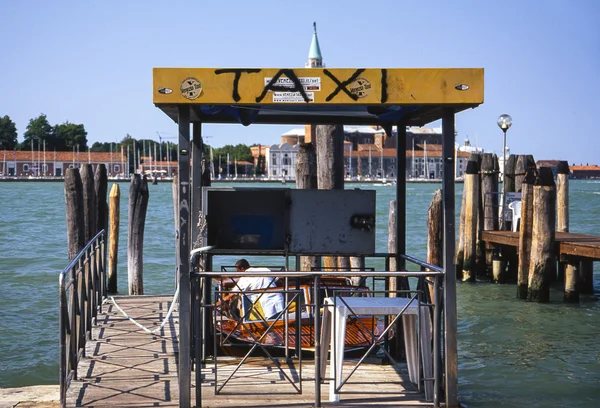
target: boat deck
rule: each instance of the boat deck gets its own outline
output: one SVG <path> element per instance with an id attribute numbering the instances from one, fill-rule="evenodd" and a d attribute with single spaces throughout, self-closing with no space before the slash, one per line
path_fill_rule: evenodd
<path id="1" fill-rule="evenodd" d="M 165 326 L 156 334 L 148 334 L 124 317 L 112 303 L 107 303 L 99 316 L 92 335 L 86 346 L 86 356 L 81 359 L 78 370 L 79 379 L 72 382 L 67 394 L 67 407 L 179 407 L 179 392 L 177 370 L 179 321 L 176 309 Z M 269 359 L 251 358 L 234 374 L 219 394 L 215 395 L 215 381 L 221 384 L 227 380 L 240 360 L 229 357 L 219 357 L 216 371 L 212 361 L 203 369 L 202 402 L 195 406 L 212 407 L 311 407 L 315 405 L 314 365 L 313 360 L 303 360 L 301 369 L 298 360 L 279 360 L 282 371 Z M 373 363 L 363 363 L 342 390 L 340 403 L 328 403 L 329 381 L 321 386 L 322 406 L 412 406 L 431 406 L 409 381 L 406 364 L 388 365 Z M 150 329 L 158 328 L 167 314 L 172 298 L 168 296 L 115 297 L 120 307 L 138 322 Z M 191 395 L 194 402 L 196 390 L 192 384 Z M 292 379 L 292 384 L 286 380 L 286 376 Z M 192 372 L 192 383 L 195 376 Z"/>

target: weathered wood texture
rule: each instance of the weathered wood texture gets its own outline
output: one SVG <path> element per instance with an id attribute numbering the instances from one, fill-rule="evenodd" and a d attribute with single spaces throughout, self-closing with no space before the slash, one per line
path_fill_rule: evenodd
<path id="1" fill-rule="evenodd" d="M 118 283 L 118 273 L 117 269 L 118 265 L 118 251 L 119 237 L 120 215 L 120 188 L 118 183 L 114 183 L 111 188 L 109 199 L 109 239 L 108 262 L 108 266 L 107 270 L 108 274 L 108 280 L 107 289 L 109 293 L 117 293 Z"/>
<path id="2" fill-rule="evenodd" d="M 96 204 L 97 218 L 96 229 L 96 233 L 102 230 L 108 231 L 108 208 L 107 201 L 108 183 L 107 172 L 105 164 L 97 164 L 96 171 L 94 174 L 94 185 Z"/>
<path id="3" fill-rule="evenodd" d="M 580 264 L 579 260 L 575 260 L 568 262 L 565 269 L 564 290 L 564 294 L 563 299 L 565 303 L 579 303 L 579 274 Z"/>
<path id="4" fill-rule="evenodd" d="M 326 190 L 333 189 L 344 189 L 344 155 L 343 148 L 344 134 L 343 125 L 317 125 L 316 130 L 317 177 L 318 188 Z M 323 266 L 328 270 L 333 270 L 337 269 L 337 257 L 327 256 L 323 258 Z"/>
<path id="5" fill-rule="evenodd" d="M 317 172 L 317 157 L 314 143 L 303 143 L 298 145 L 298 151 L 296 165 L 296 189 L 318 189 Z M 300 258 L 301 260 L 301 271 L 307 271 L 316 270 L 320 268 L 321 261 L 319 256 L 304 256 Z"/>
<path id="6" fill-rule="evenodd" d="M 468 160 L 464 183 L 465 205 L 464 236 L 464 258 L 462 270 L 462 281 L 474 281 L 476 277 L 476 246 L 477 222 L 479 195 L 479 171 L 476 160 Z"/>
<path id="7" fill-rule="evenodd" d="M 426 262 L 430 264 L 442 267 L 443 265 L 443 252 L 444 248 L 443 243 L 443 234 L 444 230 L 443 219 L 443 207 L 442 190 L 438 188 L 434 193 L 431 203 L 428 210 L 428 224 L 427 247 L 427 257 Z M 429 299 L 431 302 L 434 298 L 434 290 L 432 285 L 427 285 L 429 290 Z M 428 280 L 433 281 L 429 277 Z"/>
<path id="8" fill-rule="evenodd" d="M 455 266 L 456 274 L 457 279 L 462 279 L 462 272 L 464 261 L 464 230 L 465 218 L 466 196 L 466 192 L 463 183 L 463 193 L 461 201 L 460 213 L 459 217 L 458 238 L 458 242 L 456 250 L 455 262 Z"/>
<path id="9" fill-rule="evenodd" d="M 143 295 L 143 249 L 145 222 L 146 215 L 149 198 L 148 182 L 146 176 L 142 176 L 134 174 L 130 186 L 129 197 L 128 250 L 128 293 L 131 295 Z"/>
<path id="10" fill-rule="evenodd" d="M 485 243 L 481 238 L 481 234 L 484 228 L 484 214 L 483 197 L 481 193 L 482 187 L 481 167 L 482 163 L 482 156 L 477 153 L 472 153 L 470 159 L 477 162 L 478 175 L 477 179 L 478 179 L 477 207 L 476 238 L 475 272 L 476 278 L 483 279 L 486 277 L 487 272 Z"/>
<path id="11" fill-rule="evenodd" d="M 556 199 L 556 191 L 552 173 L 548 167 L 541 167 L 539 171 L 538 177 L 533 188 L 533 203 L 532 234 L 529 273 L 528 292 L 528 299 L 532 301 L 543 302 L 549 302 L 549 285 L 553 259 L 552 243 L 554 239 L 555 229 Z"/>
<path id="12" fill-rule="evenodd" d="M 554 244 L 553 248 L 556 254 L 577 256 L 583 258 L 588 258 L 596 261 L 600 260 L 600 237 L 582 234 L 556 232 Z M 483 238 L 487 243 L 517 247 L 519 244 L 519 232 L 505 231 L 484 231 Z"/>
<path id="13" fill-rule="evenodd" d="M 483 204 L 483 227 L 482 231 L 491 230 L 498 230 L 498 224 L 498 167 L 497 158 L 494 154 L 488 153 L 483 154 L 480 172 L 481 182 L 481 200 Z M 486 267 L 492 264 L 493 254 L 492 248 L 487 248 L 485 256 L 486 258 Z"/>
<path id="14" fill-rule="evenodd" d="M 515 168 L 516 160 L 515 155 L 510 154 L 507 160 L 505 166 L 505 173 L 503 176 L 503 183 L 505 183 L 505 192 L 515 192 Z"/>
<path id="15" fill-rule="evenodd" d="M 96 205 L 96 201 L 94 185 L 94 176 L 92 164 L 83 164 L 81 168 L 81 178 L 83 186 L 84 221 L 84 239 L 86 244 L 96 235 L 98 215 Z"/>
<path id="16" fill-rule="evenodd" d="M 533 209 L 533 185 L 535 182 L 535 171 L 529 168 L 521 184 L 521 217 L 519 235 L 519 253 L 517 277 L 517 298 L 526 300 L 528 292 L 529 272 L 529 263 L 531 248 Z"/>
<path id="17" fill-rule="evenodd" d="M 85 246 L 84 217 L 83 190 L 83 185 L 78 168 L 70 168 L 65 171 L 64 189 L 66 205 L 67 236 L 68 246 L 67 254 L 69 260 L 73 259 L 81 249 Z"/>
<path id="18" fill-rule="evenodd" d="M 561 161 L 558 166 L 557 179 L 557 231 L 564 232 L 569 232 L 569 181 L 568 177 L 570 172 L 568 164 L 566 161 Z"/>
<path id="19" fill-rule="evenodd" d="M 515 173 L 514 177 L 515 181 L 515 192 L 522 192 L 522 185 L 524 181 L 527 171 L 531 169 L 535 170 L 536 166 L 532 155 L 518 155 L 516 160 L 515 167 Z"/>
<path id="20" fill-rule="evenodd" d="M 565 232 L 569 232 L 569 176 L 570 172 L 568 162 L 564 161 L 560 161 L 557 167 L 557 200 L 556 204 L 557 208 L 557 231 Z M 559 258 L 557 280 L 561 283 L 565 278 L 566 263 Z"/>
<path id="21" fill-rule="evenodd" d="M 179 330 L 177 307 L 162 331 L 153 335 L 144 332 L 123 316 L 112 304 L 108 304 L 99 316 L 90 341 L 86 344 L 86 355 L 79 364 L 79 379 L 72 382 L 67 394 L 67 407 L 179 407 L 178 392 L 177 360 L 179 352 L 178 335 Z M 314 403 L 314 386 L 309 379 L 314 377 L 314 362 L 303 358 L 301 372 L 298 360 L 278 360 L 284 372 L 298 388 L 302 377 L 302 394 L 298 394 L 292 385 L 285 380 L 281 372 L 271 360 L 253 356 L 234 374 L 239 358 L 219 357 L 216 371 L 210 359 L 202 370 L 202 407 L 312 407 Z M 373 360 L 366 360 L 342 388 L 341 401 L 334 406 L 349 407 L 369 406 L 398 407 L 430 406 L 417 391 L 415 386 L 409 382 L 406 364 L 383 365 Z M 136 296 L 132 297 L 116 297 L 117 303 L 138 322 L 150 329 L 157 328 L 166 316 L 172 296 Z M 322 405 L 328 406 L 329 383 L 326 379 L 321 388 Z M 215 395 L 215 382 L 220 385 L 232 374 L 230 381 L 222 390 L 221 394 Z M 356 361 L 347 358 L 344 365 L 344 375 L 348 374 Z M 194 404 L 195 387 L 192 386 L 192 404 Z M 331 377 L 327 371 L 326 378 Z"/>

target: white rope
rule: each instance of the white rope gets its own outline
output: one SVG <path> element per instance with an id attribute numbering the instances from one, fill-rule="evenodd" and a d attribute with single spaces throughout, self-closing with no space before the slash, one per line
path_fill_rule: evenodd
<path id="1" fill-rule="evenodd" d="M 173 298 L 172 303 L 167 314 L 165 318 L 161 324 L 157 329 L 151 330 L 147 328 L 140 324 L 131 317 L 116 303 L 115 299 L 111 296 L 107 298 L 103 301 L 103 305 L 110 300 L 114 305 L 124 316 L 141 329 L 150 334 L 155 334 L 159 332 L 165 326 L 173 311 L 179 294 L 179 286 L 178 286 L 175 293 Z"/>

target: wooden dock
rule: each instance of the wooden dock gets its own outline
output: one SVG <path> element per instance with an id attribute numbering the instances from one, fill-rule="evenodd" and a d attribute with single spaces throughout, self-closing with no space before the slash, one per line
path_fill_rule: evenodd
<path id="1" fill-rule="evenodd" d="M 600 260 L 600 237 L 581 234 L 559 232 L 555 232 L 554 247 L 556 255 L 572 256 L 584 258 L 591 260 Z M 518 248 L 519 244 L 519 232 L 505 231 L 483 231 L 482 238 L 486 243 L 500 245 L 509 246 Z"/>
<path id="2" fill-rule="evenodd" d="M 67 394 L 67 407 L 178 407 L 178 378 L 177 373 L 179 317 L 176 309 L 162 330 L 156 334 L 148 334 L 123 316 L 112 303 L 106 303 L 100 315 L 92 336 L 86 347 L 86 357 L 82 358 L 78 368 L 79 379 L 72 382 Z M 297 360 L 281 361 L 282 373 L 270 359 L 253 358 L 241 367 L 223 388 L 220 394 L 215 395 L 215 380 L 219 385 L 226 381 L 240 360 L 219 357 L 216 371 L 212 361 L 203 370 L 202 407 L 314 407 L 314 364 L 312 360 L 303 360 L 301 371 Z M 361 365 L 342 390 L 341 403 L 328 403 L 329 381 L 321 386 L 322 406 L 395 406 L 400 407 L 431 406 L 409 381 L 406 365 L 385 365 L 372 363 Z M 166 296 L 115 297 L 119 306 L 139 323 L 151 330 L 160 326 L 168 311 L 173 298 Z M 192 383 L 192 401 L 195 395 L 195 387 Z M 286 376 L 292 379 L 292 384 L 286 380 Z M 195 376 L 192 372 L 192 382 Z"/>

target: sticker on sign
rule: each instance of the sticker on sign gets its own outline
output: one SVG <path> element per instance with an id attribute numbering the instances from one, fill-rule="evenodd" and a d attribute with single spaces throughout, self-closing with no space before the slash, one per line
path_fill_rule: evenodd
<path id="1" fill-rule="evenodd" d="M 300 83 L 306 91 L 321 91 L 321 77 L 299 77 L 298 79 Z M 277 86 L 289 88 L 295 88 L 295 85 L 292 80 L 286 77 L 279 77 L 272 86 Z M 264 85 L 265 87 L 270 83 L 273 78 L 271 77 L 264 77 Z"/>
<path id="2" fill-rule="evenodd" d="M 304 103 L 306 102 L 300 92 L 273 92 L 273 103 Z M 314 92 L 305 92 L 308 98 L 308 102 L 314 102 Z"/>

